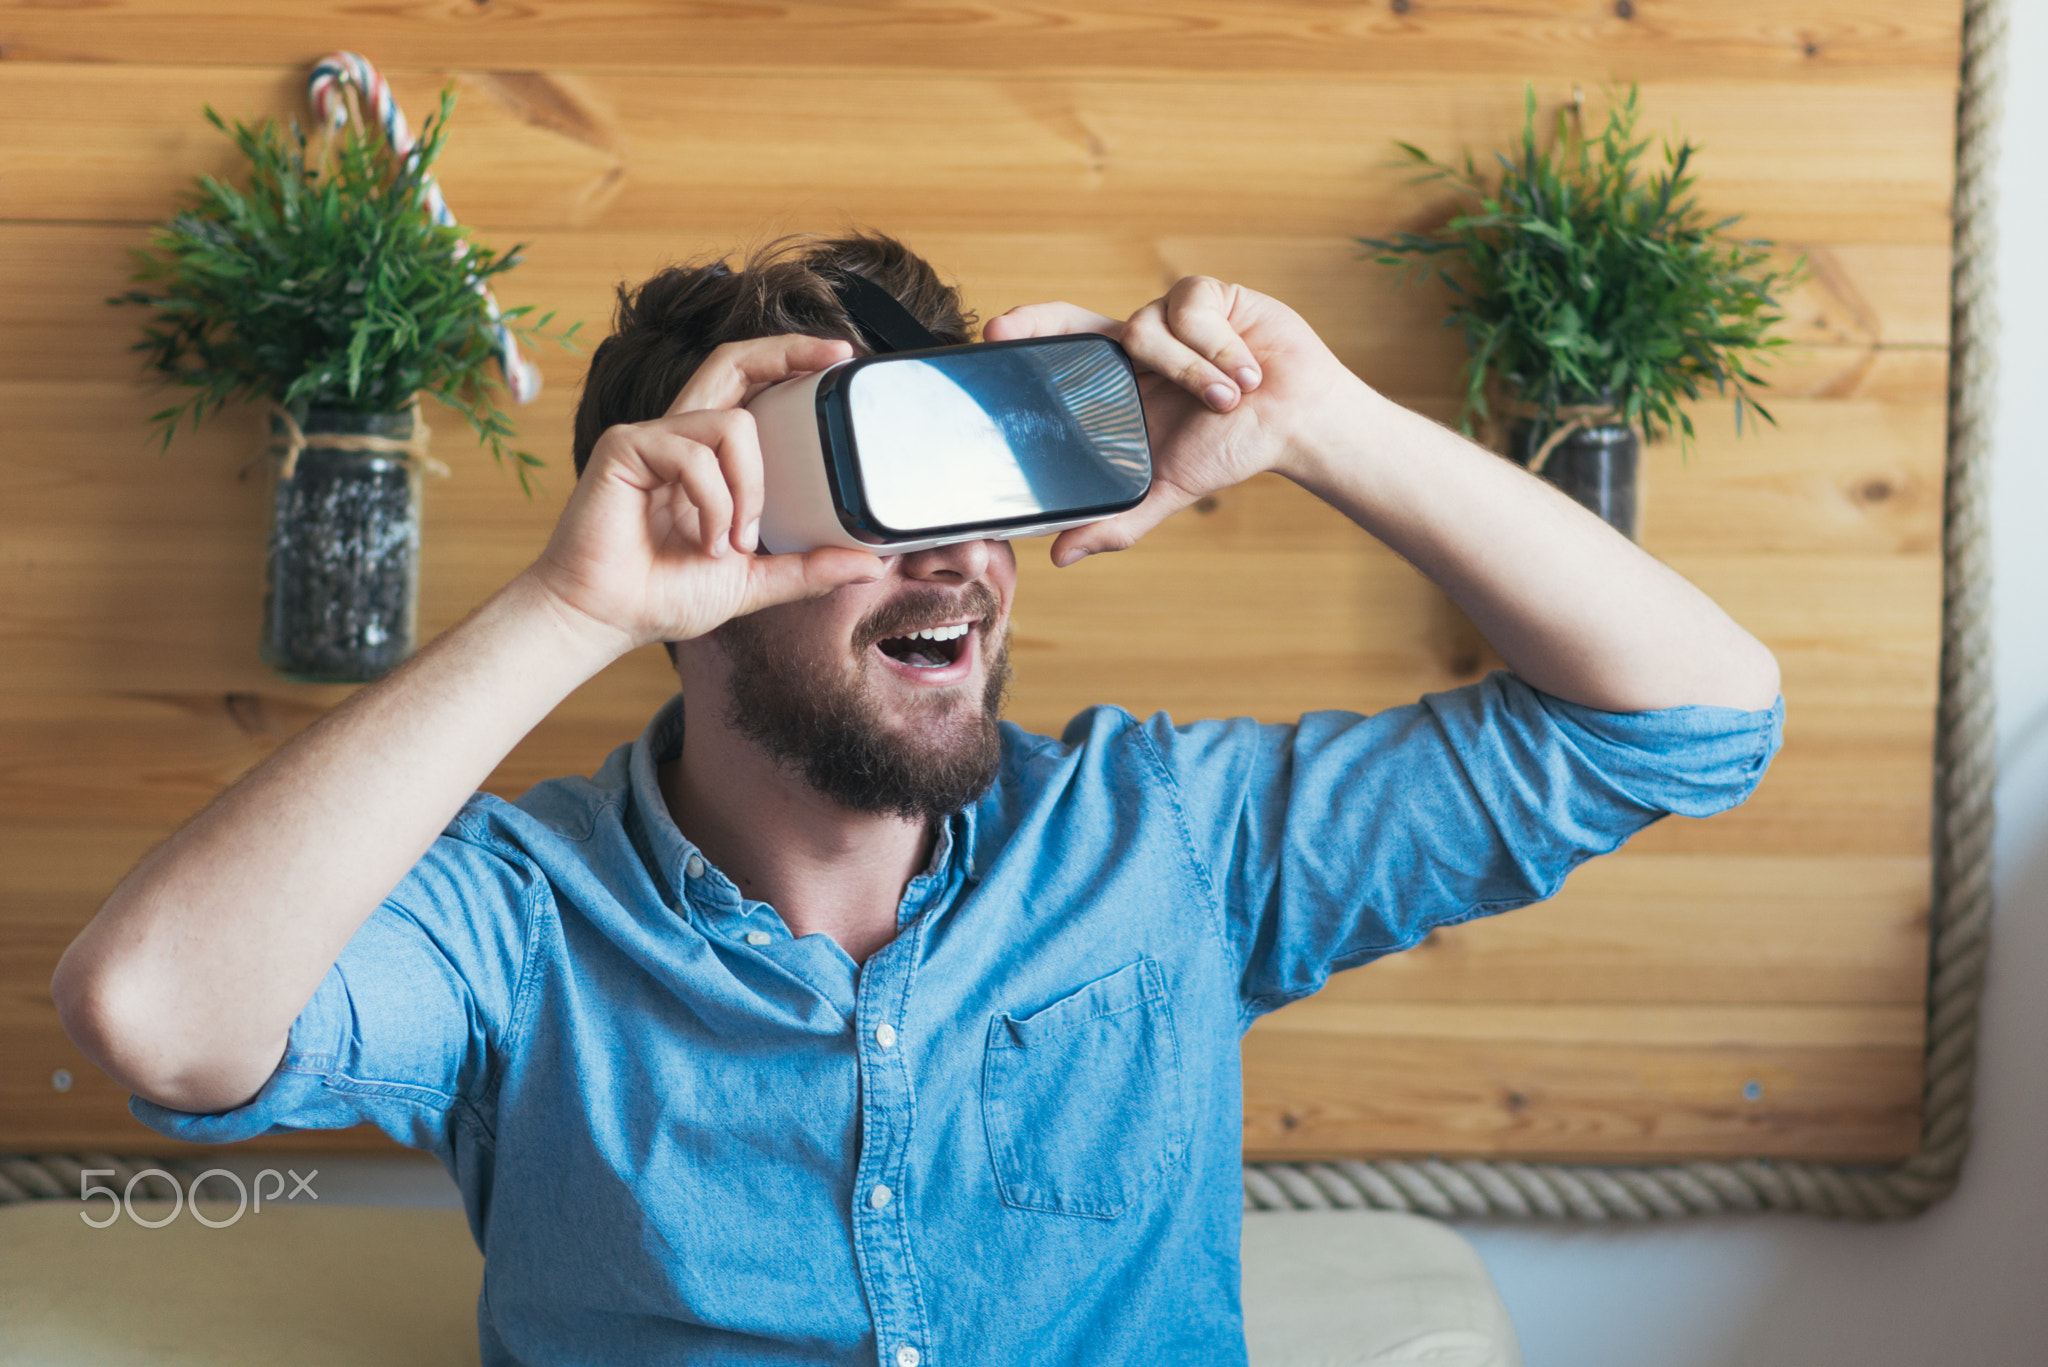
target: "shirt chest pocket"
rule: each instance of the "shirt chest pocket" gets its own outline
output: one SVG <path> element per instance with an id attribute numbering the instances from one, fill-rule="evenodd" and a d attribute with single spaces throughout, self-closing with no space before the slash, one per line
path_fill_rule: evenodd
<path id="1" fill-rule="evenodd" d="M 1024 1019 L 1003 1014 L 990 1021 L 983 1078 L 983 1113 L 996 1181 L 1002 1201 L 1011 1207 L 1102 1219 L 1117 1219 L 1163 1172 L 1180 1164 L 1187 1140 L 1185 1083 L 1162 973 L 1156 961 L 1147 957 L 1088 984 Z"/>

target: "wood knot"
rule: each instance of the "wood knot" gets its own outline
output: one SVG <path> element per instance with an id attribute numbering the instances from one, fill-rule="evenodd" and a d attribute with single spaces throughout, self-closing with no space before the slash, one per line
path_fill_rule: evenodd
<path id="1" fill-rule="evenodd" d="M 1205 515 L 1214 513 L 1221 506 L 1218 498 L 1213 495 L 1208 495 L 1197 500 L 1192 506 L 1196 513 Z"/>
<path id="2" fill-rule="evenodd" d="M 1821 50 L 1818 44 L 1812 41 L 1808 41 L 1803 44 L 1802 52 L 1804 56 L 1808 58 L 1815 58 L 1819 56 Z"/>
<path id="3" fill-rule="evenodd" d="M 467 78 L 514 116 L 532 127 L 556 134 L 622 160 L 618 137 L 609 116 L 589 102 L 576 84 L 541 72 L 490 71 L 473 73 Z"/>
<path id="4" fill-rule="evenodd" d="M 1636 12 L 1632 0 L 1615 0 L 1613 11 L 1616 16 L 1624 21 L 1634 19 Z"/>
<path id="5" fill-rule="evenodd" d="M 253 739 L 266 736 L 272 727 L 261 697 L 255 693 L 231 692 L 223 696 L 224 707 L 230 719 L 245 736 Z"/>
<path id="6" fill-rule="evenodd" d="M 1409 13 L 1412 7 L 1411 0 L 1390 0 L 1390 10 L 1395 14 L 1400 15 Z"/>
<path id="7" fill-rule="evenodd" d="M 1883 479 L 1872 479 L 1855 486 L 1852 495 L 1856 502 L 1867 504 L 1883 503 L 1893 497 L 1897 491 L 1893 484 Z"/>
<path id="8" fill-rule="evenodd" d="M 1503 1101 L 1505 1109 L 1512 1113 L 1519 1113 L 1525 1110 L 1529 1103 L 1527 1096 L 1519 1091 L 1509 1090 L 1504 1094 Z"/>
<path id="9" fill-rule="evenodd" d="M 1291 1112 L 1282 1112 L 1279 1118 L 1283 1130 L 1292 1131 L 1298 1128 L 1302 1122 L 1300 1117 Z"/>

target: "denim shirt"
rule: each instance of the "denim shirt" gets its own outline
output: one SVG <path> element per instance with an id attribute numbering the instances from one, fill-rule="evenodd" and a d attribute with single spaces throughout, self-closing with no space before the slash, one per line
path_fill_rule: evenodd
<path id="1" fill-rule="evenodd" d="M 986 796 L 945 823 L 931 865 L 905 889 L 896 939 L 858 966 L 826 935 L 793 938 L 772 907 L 746 899 L 672 824 L 655 773 L 681 746 L 680 699 L 594 775 L 541 784 L 515 803 L 478 795 L 354 937 L 295 1023 L 280 1067 L 251 1103 L 201 1117 L 133 1101 L 134 1114 L 167 1136 L 204 1143 L 364 1122 L 438 1156 L 458 1183 L 486 1265 L 478 1318 L 485 1364 L 664 1362 L 951 1367 L 1099 1363 L 1244 1363 L 1239 1280 L 1242 1031 L 1259 1015 L 1316 991 L 1331 973 L 1413 945 L 1433 929 L 1550 897 L 1574 866 L 1669 812 L 1706 816 L 1748 795 L 1778 744 L 1782 712 L 1697 707 L 1611 715 L 1560 701 L 1503 674 L 1379 714 L 1311 713 L 1294 726 L 1083 712 L 1057 741 L 1003 725 L 1000 776 Z"/>

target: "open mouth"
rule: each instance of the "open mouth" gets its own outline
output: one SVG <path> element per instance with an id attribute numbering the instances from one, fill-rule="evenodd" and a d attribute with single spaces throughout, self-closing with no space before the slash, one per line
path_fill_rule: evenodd
<path id="1" fill-rule="evenodd" d="M 970 622 L 923 629 L 904 635 L 881 638 L 877 643 L 877 648 L 892 659 L 914 668 L 925 669 L 942 669 L 957 662 L 967 647 L 967 639 L 975 624 Z"/>

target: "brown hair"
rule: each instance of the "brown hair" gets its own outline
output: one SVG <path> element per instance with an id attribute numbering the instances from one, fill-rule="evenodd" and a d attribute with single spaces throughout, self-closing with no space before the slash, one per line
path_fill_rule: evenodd
<path id="1" fill-rule="evenodd" d="M 861 345 L 858 331 L 832 292 L 832 278 L 855 272 L 887 290 L 942 341 L 951 344 L 969 342 L 974 319 L 964 308 L 957 290 L 943 282 L 929 263 L 892 238 L 875 233 L 828 238 L 809 234 L 782 238 L 751 252 L 737 271 L 723 259 L 669 267 L 635 288 L 620 284 L 613 334 L 595 349 L 585 379 L 574 425 L 574 462 L 580 476 L 600 435 L 613 425 L 649 421 L 665 413 L 689 378 L 717 346 L 729 342 L 788 333 L 842 339 Z"/>

